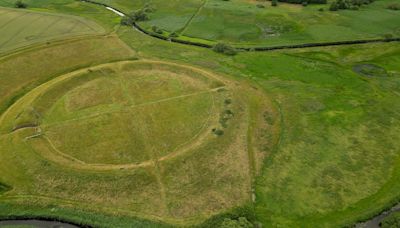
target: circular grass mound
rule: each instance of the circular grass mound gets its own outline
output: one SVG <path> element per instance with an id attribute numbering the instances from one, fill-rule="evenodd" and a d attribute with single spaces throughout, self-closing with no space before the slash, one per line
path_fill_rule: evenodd
<path id="1" fill-rule="evenodd" d="M 161 221 L 172 224 L 191 225 L 200 223 L 218 213 L 246 204 L 252 198 L 251 181 L 262 166 L 264 158 L 278 142 L 280 123 L 277 112 L 262 90 L 243 81 L 239 83 L 197 68 L 165 62 L 144 60 L 110 63 L 83 69 L 60 76 L 35 88 L 16 101 L 0 118 L 0 143 L 11 163 L 20 164 L 30 169 L 25 173 L 30 184 L 20 185 L 12 179 L 4 179 L 15 191 L 6 193 L 31 205 L 30 197 L 41 200 L 43 205 L 66 206 L 79 209 L 84 205 L 92 205 L 90 210 L 102 214 L 111 211 L 117 215 Z"/>
<path id="2" fill-rule="evenodd" d="M 215 92 L 225 86 L 223 82 L 195 70 L 170 65 L 151 62 L 122 62 L 114 64 L 108 64 L 74 73 L 66 76 L 62 80 L 56 79 L 48 87 L 35 89 L 40 91 L 40 95 L 31 99 L 18 114 L 12 125 L 13 130 L 36 127 L 47 143 L 47 150 L 37 145 L 37 150 L 54 160 L 62 160 L 67 159 L 73 162 L 90 165 L 137 165 L 144 164 L 161 159 L 182 148 L 200 136 L 203 132 L 207 130 L 213 114 L 218 113 L 215 103 Z"/>

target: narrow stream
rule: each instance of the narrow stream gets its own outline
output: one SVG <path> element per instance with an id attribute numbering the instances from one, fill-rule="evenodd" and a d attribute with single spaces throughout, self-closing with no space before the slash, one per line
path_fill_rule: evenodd
<path id="1" fill-rule="evenodd" d="M 37 220 L 33 219 L 30 219 L 26 220 L 8 220 L 0 221 L 0 227 L 11 227 L 16 226 L 21 227 L 28 227 L 47 228 L 78 228 L 80 227 L 70 224 L 61 222 L 53 221 Z"/>

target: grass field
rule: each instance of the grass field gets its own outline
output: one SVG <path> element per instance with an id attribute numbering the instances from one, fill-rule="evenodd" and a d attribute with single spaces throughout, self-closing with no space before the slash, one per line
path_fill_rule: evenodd
<path id="1" fill-rule="evenodd" d="M 259 220 L 266 226 L 310 226 L 317 227 L 321 226 L 334 227 L 352 224 L 356 221 L 366 219 L 383 209 L 389 207 L 400 198 L 398 193 L 399 173 L 397 131 L 398 117 L 397 105 L 400 48 L 398 44 L 382 44 L 309 49 L 293 51 L 282 51 L 266 53 L 242 53 L 232 58 L 178 45 L 167 52 L 163 42 L 148 41 L 146 37 L 122 32 L 121 38 L 144 55 L 151 55 L 160 58 L 171 58 L 210 68 L 225 74 L 235 75 L 239 78 L 249 78 L 257 82 L 275 101 L 281 111 L 283 128 L 279 147 L 270 149 L 273 156 L 269 156 L 265 162 L 262 175 L 257 178 L 255 210 Z M 388 76 L 382 76 L 381 69 L 376 76 L 367 76 L 353 69 L 360 64 L 372 64 L 384 69 Z"/>
<path id="2" fill-rule="evenodd" d="M 99 2 L 105 3 L 127 12 L 131 12 L 142 8 L 146 5 L 152 6 L 155 10 L 149 14 L 150 20 L 138 24 L 150 31 L 153 25 L 165 30 L 166 34 L 173 32 L 180 34 L 180 39 L 189 40 L 205 43 L 226 42 L 238 46 L 265 46 L 340 41 L 383 38 L 387 36 L 400 37 L 400 30 L 398 19 L 400 15 L 399 11 L 388 10 L 387 7 L 393 0 L 379 0 L 367 6 L 362 6 L 360 10 L 354 11 L 329 11 L 329 4 L 305 6 L 281 3 L 278 7 L 271 7 L 269 1 L 258 1 L 236 0 L 227 1 L 211 0 L 202 1 L 198 0 L 186 1 L 176 1 L 168 2 L 156 0 L 149 3 L 143 1 L 136 2 L 120 0 L 116 1 L 110 0 L 99 0 Z M 263 4 L 264 8 L 256 7 Z M 321 7 L 324 11 L 318 11 Z"/>
<path id="3" fill-rule="evenodd" d="M 245 85 L 236 85 L 225 79 L 196 68 L 156 61 L 123 61 L 86 68 L 57 77 L 28 92 L 9 108 L 1 117 L 1 144 L 5 151 L 24 150 L 26 158 L 14 158 L 34 162 L 29 165 L 29 172 L 33 172 L 24 183 L 13 181 L 13 176 L 3 175 L 1 180 L 14 187 L 1 198 L 7 202 L 24 202 L 27 196 L 33 198 L 41 197 L 46 202 L 67 206 L 66 201 L 76 205 L 94 203 L 99 212 L 108 213 L 106 206 L 119 214 L 159 220 L 174 224 L 190 224 L 197 223 L 214 214 L 240 205 L 251 200 L 251 175 L 253 167 L 248 154 L 249 149 L 258 158 L 265 156 L 266 150 L 254 141 L 249 144 L 249 138 L 260 137 L 266 129 L 275 128 L 273 124 L 265 121 L 262 116 L 268 110 L 271 118 L 276 118 L 272 105 L 264 95 Z M 251 111 L 255 124 L 247 122 Z M 88 185 L 82 184 L 90 179 L 92 183 Z M 73 196 L 78 187 L 81 193 Z M 113 186 L 107 183 L 113 177 Z M 215 199 L 224 204 L 214 204 Z M 274 145 L 272 140 L 266 144 Z M 103 189 L 100 195 L 98 189 Z"/>
<path id="4" fill-rule="evenodd" d="M 40 13 L 24 10 L 17 10 L 6 8 L 0 8 L 0 28 L 2 32 L 2 36 L 0 38 L 0 53 L 27 46 L 36 43 L 76 36 L 99 34 L 104 33 L 104 29 L 100 26 L 88 20 L 85 20 L 81 18 L 47 13 Z"/>
<path id="5" fill-rule="evenodd" d="M 400 103 L 400 47 L 399 42 L 262 52 L 240 52 L 234 56 L 221 55 L 210 50 L 158 40 L 127 27 L 120 27 L 118 17 L 98 6 L 68 0 L 46 1 L 27 1 L 32 11 L 70 14 L 94 21 L 111 33 L 39 44 L 0 57 L 0 218 L 25 217 L 55 218 L 98 227 L 221 227 L 226 217 L 235 221 L 244 216 L 254 225 L 261 224 L 265 227 L 334 227 L 353 226 L 356 222 L 369 219 L 400 201 L 400 174 Z M 318 12 L 319 6 L 303 6 L 281 4 L 276 8 L 258 9 L 252 1 L 225 1 L 190 1 L 186 4 L 152 1 L 157 9 L 143 25 L 150 26 L 157 21 L 185 34 L 195 31 L 194 26 L 202 27 L 201 35 L 242 44 L 271 44 L 315 41 L 327 39 L 337 40 L 357 37 L 372 38 L 396 31 L 398 12 L 385 10 L 387 0 L 378 1 L 357 11 Z M 265 43 L 250 25 L 258 20 L 271 23 L 288 32 Z M 107 1 L 127 11 L 132 7 L 142 7 L 147 1 Z M 186 8 L 175 13 L 170 22 L 162 19 L 174 12 L 174 8 Z M 12 1 L 0 0 L 1 6 L 12 6 Z M 268 18 L 251 17 L 256 11 Z M 183 23 L 193 11 L 190 23 Z M 229 28 L 224 34 L 218 30 L 222 28 Z M 318 17 L 321 27 L 315 26 Z M 229 32 L 230 26 L 239 26 Z"/>
<path id="6" fill-rule="evenodd" d="M 1 98 L 0 113 L 22 94 L 47 80 L 58 75 L 58 74 L 82 67 L 106 61 L 116 60 L 133 57 L 134 53 L 115 37 L 110 36 L 108 37 L 95 37 L 91 39 L 79 40 L 74 40 L 64 43 L 56 43 L 39 47 L 39 49 L 35 49 L 25 52 L 6 57 L 0 59 L 1 68 L 0 69 L 0 92 Z"/>

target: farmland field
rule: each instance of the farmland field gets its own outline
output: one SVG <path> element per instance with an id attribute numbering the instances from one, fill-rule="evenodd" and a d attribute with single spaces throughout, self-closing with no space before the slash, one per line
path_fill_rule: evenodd
<path id="1" fill-rule="evenodd" d="M 17 48 L 25 47 L 34 43 L 43 42 L 51 40 L 77 36 L 98 34 L 104 32 L 104 29 L 98 25 L 90 21 L 79 18 L 61 15 L 45 13 L 40 13 L 28 11 L 23 11 L 5 8 L 0 8 L 0 28 L 2 32 L 2 36 L 0 38 L 0 53 L 8 51 Z"/>
<path id="2" fill-rule="evenodd" d="M 124 26 L 119 15 L 101 5 L 73 0 L 49 1 L 24 0 L 28 9 L 16 9 L 14 0 L 0 0 L 0 43 L 0 139 L 0 227 L 17 219 L 55 220 L 82 226 L 107 227 L 353 227 L 376 216 L 400 203 L 400 44 L 394 39 L 400 36 L 399 11 L 387 8 L 394 0 L 377 0 L 356 10 L 329 11 L 330 3 L 302 5 L 279 2 L 274 8 L 269 1 L 248 1 L 184 0 L 158 1 L 97 0 L 126 13 L 146 8 L 147 20 L 136 22 L 150 33 L 137 30 L 132 24 Z M 315 47 L 262 51 L 238 49 L 233 47 L 285 45 L 380 38 L 374 43 Z M 223 49 L 206 48 L 159 39 L 151 35 L 169 36 L 174 32 L 178 39 L 210 44 L 220 43 Z M 383 227 L 398 223 L 398 212 L 384 219 Z"/>

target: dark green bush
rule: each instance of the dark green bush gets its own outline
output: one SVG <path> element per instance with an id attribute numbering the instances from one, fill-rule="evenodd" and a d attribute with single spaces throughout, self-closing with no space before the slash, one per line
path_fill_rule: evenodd
<path id="1" fill-rule="evenodd" d="M 283 2 L 297 4 L 326 4 L 327 2 L 327 0 L 279 0 L 279 2 Z"/>
<path id="2" fill-rule="evenodd" d="M 254 226 L 253 224 L 248 221 L 245 217 L 239 217 L 236 221 L 236 219 L 225 218 L 220 227 L 223 228 L 253 228 Z"/>
<path id="3" fill-rule="evenodd" d="M 222 136 L 224 133 L 224 131 L 219 129 L 214 129 L 216 128 L 212 129 L 213 133 L 218 136 Z"/>
<path id="4" fill-rule="evenodd" d="M 158 34 L 162 34 L 163 32 L 161 29 L 154 25 L 155 26 L 151 26 L 153 27 L 151 28 L 153 32 L 157 33 Z"/>
<path id="5" fill-rule="evenodd" d="M 132 18 L 128 16 L 125 16 L 121 18 L 120 23 L 122 25 L 127 26 L 131 26 L 135 23 L 134 22 Z"/>
<path id="6" fill-rule="evenodd" d="M 215 52 L 220 53 L 227 55 L 235 55 L 237 52 L 237 50 L 233 47 L 227 44 L 223 43 L 220 43 L 216 44 L 213 48 L 213 49 Z"/>
<path id="7" fill-rule="evenodd" d="M 168 36 L 173 37 L 177 37 L 180 35 L 176 32 L 173 32 Z"/>
<path id="8" fill-rule="evenodd" d="M 0 194 L 4 192 L 8 191 L 12 188 L 7 185 L 3 184 L 2 184 L 0 181 Z"/>
<path id="9" fill-rule="evenodd" d="M 388 9 L 393 10 L 400 10 L 400 3 L 391 3 L 393 4 L 389 4 L 387 7 Z"/>
<path id="10" fill-rule="evenodd" d="M 135 22 L 140 21 L 144 21 L 149 20 L 149 18 L 146 12 L 144 12 L 146 11 L 142 9 L 137 11 L 136 11 L 129 14 L 128 16 Z"/>
<path id="11" fill-rule="evenodd" d="M 330 6 L 330 10 L 333 11 L 349 9 L 354 10 L 358 10 L 362 5 L 366 5 L 371 3 L 375 1 L 373 0 L 335 0 L 337 1 L 333 1 Z"/>
<path id="12" fill-rule="evenodd" d="M 15 2 L 15 7 L 18 8 L 27 8 L 27 4 L 23 2 L 20 0 L 19 0 Z"/>
<path id="13" fill-rule="evenodd" d="M 277 6 L 278 5 L 278 1 L 276 0 L 272 0 L 271 2 L 271 6 Z"/>
<path id="14" fill-rule="evenodd" d="M 385 228 L 396 228 L 400 227 L 400 212 L 394 212 L 394 213 L 384 219 L 381 223 L 380 227 Z"/>

